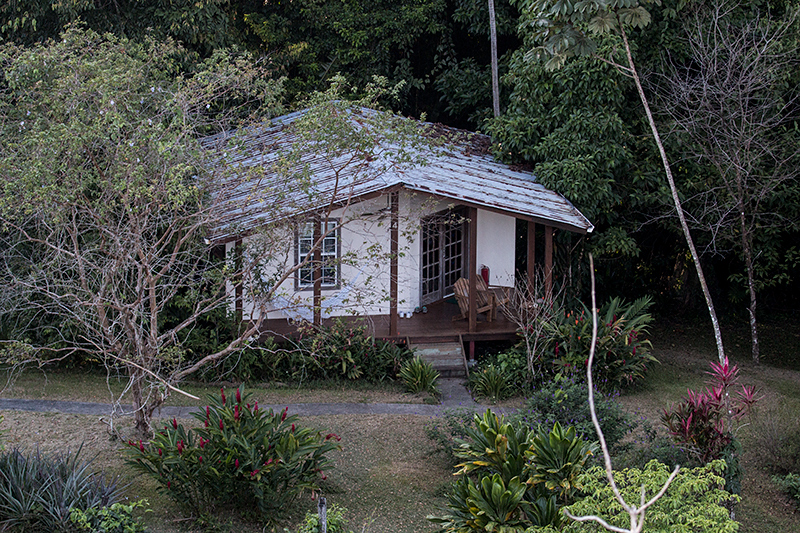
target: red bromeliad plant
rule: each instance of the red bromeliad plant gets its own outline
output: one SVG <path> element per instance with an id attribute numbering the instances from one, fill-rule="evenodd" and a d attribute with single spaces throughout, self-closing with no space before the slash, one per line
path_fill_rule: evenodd
<path id="1" fill-rule="evenodd" d="M 707 382 L 707 387 L 700 391 L 687 390 L 687 394 L 679 403 L 663 410 L 662 421 L 675 441 L 689 449 L 703 464 L 722 457 L 724 450 L 734 441 L 736 431 L 733 426 L 747 414 L 758 399 L 754 386 L 738 385 L 739 369 L 725 358 L 723 363 L 715 362 L 711 364 L 711 371 L 707 372 L 711 377 Z"/>
<path id="2" fill-rule="evenodd" d="M 148 443 L 129 441 L 132 458 L 129 462 L 134 468 L 151 476 L 160 484 L 160 490 L 191 511 L 201 515 L 219 505 L 229 505 L 248 511 L 257 508 L 265 519 L 272 519 L 292 500 L 303 491 L 315 492 L 325 477 L 323 470 L 330 466 L 326 453 L 340 448 L 338 436 L 332 433 L 325 435 L 299 426 L 297 415 L 288 415 L 288 408 L 278 412 L 259 408 L 258 402 L 249 403 L 249 394 L 236 389 L 235 398 L 226 398 L 223 389 L 218 396 L 209 396 L 209 405 L 192 415 L 203 425 L 195 429 L 186 429 L 174 419 Z"/>

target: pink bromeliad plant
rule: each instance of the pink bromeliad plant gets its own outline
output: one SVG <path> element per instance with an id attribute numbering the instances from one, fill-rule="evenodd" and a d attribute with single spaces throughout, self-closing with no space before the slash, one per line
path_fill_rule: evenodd
<path id="1" fill-rule="evenodd" d="M 663 410 L 662 419 L 673 439 L 693 454 L 703 463 L 723 457 L 724 452 L 735 440 L 735 433 L 741 425 L 740 421 L 757 401 L 756 390 L 753 386 L 740 385 L 738 381 L 739 369 L 736 365 L 730 365 L 726 357 L 723 363 L 715 362 L 711 364 L 710 376 L 705 389 L 699 391 L 687 390 L 687 395 L 679 402 Z"/>

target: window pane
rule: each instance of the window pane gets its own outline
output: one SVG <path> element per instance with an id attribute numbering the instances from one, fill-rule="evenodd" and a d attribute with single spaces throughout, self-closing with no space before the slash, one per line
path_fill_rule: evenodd
<path id="1" fill-rule="evenodd" d="M 313 234 L 314 224 L 311 222 L 306 222 L 301 225 L 299 232 L 299 237 L 305 237 L 309 239 L 313 238 Z"/>
<path id="2" fill-rule="evenodd" d="M 301 258 L 306 255 L 311 251 L 312 243 L 312 239 L 303 237 L 299 241 L 299 251 Z"/>
<path id="3" fill-rule="evenodd" d="M 337 270 L 335 266 L 325 267 L 322 270 L 322 281 L 323 285 L 333 286 L 337 284 Z"/>
<path id="4" fill-rule="evenodd" d="M 337 240 L 335 236 L 329 236 L 324 239 L 322 253 L 325 255 L 336 255 L 336 248 Z"/>
<path id="5" fill-rule="evenodd" d="M 299 271 L 299 283 L 302 285 L 308 285 L 313 284 L 313 269 L 309 268 L 301 268 Z"/>

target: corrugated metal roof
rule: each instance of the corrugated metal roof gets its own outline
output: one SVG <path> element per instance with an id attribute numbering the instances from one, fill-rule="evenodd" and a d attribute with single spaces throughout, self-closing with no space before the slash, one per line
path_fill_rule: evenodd
<path id="1" fill-rule="evenodd" d="M 579 233 L 591 232 L 594 226 L 565 198 L 539 184 L 531 174 L 516 170 L 495 160 L 488 152 L 489 137 L 439 125 L 419 123 L 420 139 L 449 139 L 442 148 L 423 143 L 405 145 L 379 137 L 370 156 L 352 159 L 352 153 L 342 152 L 333 156 L 325 149 L 318 150 L 305 139 L 305 151 L 300 154 L 293 150 L 300 141 L 292 125 L 308 112 L 304 110 L 273 119 L 270 124 L 237 132 L 227 132 L 203 139 L 203 145 L 213 151 L 218 162 L 225 160 L 224 167 L 234 171 L 226 178 L 219 178 L 219 194 L 224 195 L 225 215 L 214 233 L 218 240 L 227 240 L 263 224 L 309 212 L 390 189 L 402 187 L 412 191 L 431 194 L 460 203 L 488 208 L 527 218 Z M 362 108 L 350 110 L 350 123 L 355 127 L 370 127 L 361 120 L 379 112 Z M 423 160 L 424 164 L 397 163 L 389 153 L 396 154 L 402 150 L 410 159 Z"/>

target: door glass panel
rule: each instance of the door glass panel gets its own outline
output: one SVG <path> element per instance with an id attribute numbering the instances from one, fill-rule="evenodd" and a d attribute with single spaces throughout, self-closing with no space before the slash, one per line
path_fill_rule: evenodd
<path id="1" fill-rule="evenodd" d="M 465 229 L 463 218 L 460 213 L 448 212 L 433 216 L 423 221 L 421 231 L 421 301 L 423 305 L 441 299 L 449 292 L 457 279 L 463 276 L 465 247 L 464 243 Z"/>

